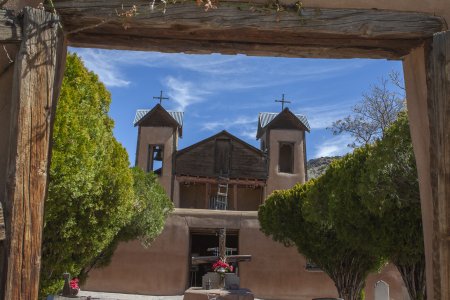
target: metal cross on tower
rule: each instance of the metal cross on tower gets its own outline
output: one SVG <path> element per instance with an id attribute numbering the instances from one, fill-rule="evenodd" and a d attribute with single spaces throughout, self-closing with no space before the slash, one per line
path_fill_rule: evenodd
<path id="1" fill-rule="evenodd" d="M 159 104 L 163 103 L 162 102 L 162 100 L 169 100 L 169 97 L 163 97 L 163 92 L 161 89 L 160 96 L 154 96 L 153 99 L 155 99 L 159 100 Z"/>
<path id="2" fill-rule="evenodd" d="M 286 95 L 284 94 L 282 94 L 282 99 L 280 100 L 275 100 L 275 102 L 280 102 L 282 105 L 282 110 L 284 110 L 284 104 L 287 103 L 291 103 L 291 101 L 285 100 L 284 96 Z"/>

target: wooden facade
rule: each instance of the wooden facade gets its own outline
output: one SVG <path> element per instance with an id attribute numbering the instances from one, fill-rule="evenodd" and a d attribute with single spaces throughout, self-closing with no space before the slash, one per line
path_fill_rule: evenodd
<path id="1" fill-rule="evenodd" d="M 296 57 L 349 58 L 357 57 L 403 59 L 408 80 L 407 85 L 413 142 L 418 165 L 425 236 L 428 299 L 450 300 L 450 190 L 448 158 L 450 138 L 448 134 L 450 93 L 449 50 L 450 32 L 438 33 L 448 29 L 443 16 L 450 22 L 450 8 L 447 0 L 414 1 L 410 0 L 384 1 L 355 0 L 351 1 L 314 1 L 320 8 L 308 7 L 301 10 L 301 15 L 295 10 L 284 10 L 280 13 L 265 7 L 267 1 L 256 1 L 254 6 L 239 1 L 221 2 L 221 8 L 207 13 L 189 2 L 176 4 L 164 14 L 160 8 L 153 14 L 148 11 L 129 18 L 118 16 L 123 4 L 126 10 L 133 4 L 149 8 L 149 1 L 76 1 L 62 0 L 56 1 L 56 8 L 49 8 L 62 16 L 62 27 L 52 13 L 34 9 L 22 9 L 24 5 L 38 5 L 39 0 L 6 1 L 16 12 L 0 11 L 0 42 L 6 51 L 2 55 L 0 85 L 2 92 L 0 99 L 10 111 L 10 124 L 2 128 L 8 134 L 2 135 L 1 162 L 8 156 L 8 162 L 0 179 L 6 186 L 0 194 L 4 210 L 7 239 L 0 246 L 3 260 L 0 264 L 0 299 L 37 299 L 43 214 L 50 150 L 51 125 L 61 80 L 66 42 L 73 46 L 173 52 L 207 53 L 216 52 L 221 53 Z M 423 84 L 416 92 L 413 86 L 417 83 Z M 61 29 L 65 30 L 65 38 L 60 35 Z M 15 18 L 21 12 L 22 18 Z"/>
<path id="2" fill-rule="evenodd" d="M 264 197 L 264 186 L 246 185 L 242 185 L 234 183 L 229 185 L 227 211 L 257 211 L 259 206 L 263 203 Z M 209 208 L 211 198 L 217 194 L 217 183 L 204 183 L 196 181 L 191 182 L 186 184 L 186 182 L 180 185 L 180 208 L 195 209 L 211 209 Z"/>
<path id="3" fill-rule="evenodd" d="M 204 177 L 211 178 L 216 178 L 223 176 L 233 179 L 239 178 L 246 179 L 254 179 L 265 180 L 267 177 L 267 159 L 262 151 L 249 145 L 226 131 L 222 132 L 184 149 L 177 152 L 175 159 L 175 172 L 176 176 Z"/>

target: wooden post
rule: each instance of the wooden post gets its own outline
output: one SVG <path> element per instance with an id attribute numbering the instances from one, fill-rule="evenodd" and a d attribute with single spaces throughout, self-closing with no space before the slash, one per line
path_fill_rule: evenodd
<path id="1" fill-rule="evenodd" d="M 5 225 L 4 220 L 3 207 L 0 201 L 0 242 L 4 240 L 6 236 L 5 233 Z"/>
<path id="2" fill-rule="evenodd" d="M 10 135 L 10 146 L 7 167 L 6 199 L 9 205 L 10 215 L 10 224 L 7 224 L 7 268 L 4 299 L 38 299 L 39 278 L 41 262 L 41 250 L 43 223 L 44 201 L 47 192 L 48 172 L 50 161 L 50 148 L 51 134 L 56 104 L 62 79 L 66 49 L 64 41 L 57 16 L 44 11 L 25 7 L 23 11 L 23 35 L 19 53 L 15 59 L 12 101 Z"/>
<path id="3" fill-rule="evenodd" d="M 433 217 L 432 224 L 433 229 L 432 244 L 432 252 L 433 278 L 426 278 L 433 281 L 434 295 L 434 299 L 446 300 L 450 300 L 450 182 L 450 31 L 436 34 L 433 38 L 432 47 L 430 53 L 427 73 L 428 89 L 428 107 L 430 126 L 430 160 L 431 180 L 432 202 L 432 213 Z"/>
<path id="4" fill-rule="evenodd" d="M 238 198 L 237 200 L 238 194 L 238 188 L 237 184 L 234 184 L 233 187 L 233 198 L 234 210 L 237 211 L 238 209 Z"/>
<path id="5" fill-rule="evenodd" d="M 209 209 L 209 199 L 210 195 L 211 185 L 210 183 L 206 183 L 205 186 L 205 200 L 204 198 L 205 204 L 205 209 Z"/>
<path id="6" fill-rule="evenodd" d="M 226 228 L 221 228 L 223 229 L 219 229 L 219 258 L 221 259 L 225 259 L 226 257 Z"/>
<path id="7" fill-rule="evenodd" d="M 434 299 L 433 274 L 432 254 L 433 252 L 432 244 L 433 236 L 433 211 L 430 170 L 430 125 L 428 115 L 428 106 L 427 97 L 428 93 L 426 64 L 427 50 L 428 46 L 424 45 L 413 50 L 403 61 L 403 66 L 407 99 L 408 115 L 410 122 L 410 129 L 416 162 L 418 174 L 421 204 L 422 219 L 424 238 L 424 246 L 426 263 L 427 293 L 427 299 Z"/>

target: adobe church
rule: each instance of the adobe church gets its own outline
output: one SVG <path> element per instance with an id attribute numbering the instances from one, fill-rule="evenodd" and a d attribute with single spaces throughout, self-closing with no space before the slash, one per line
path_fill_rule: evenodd
<path id="1" fill-rule="evenodd" d="M 151 109 L 137 110 L 133 125 L 138 128 L 136 156 L 136 165 L 149 172 L 155 172 L 159 177 L 160 182 L 176 208 L 167 220 L 164 230 L 149 248 L 145 248 L 137 241 L 120 244 L 109 266 L 91 271 L 84 290 L 155 295 L 182 295 L 187 288 L 201 285 L 201 276 L 211 269 L 211 264 L 192 264 L 192 257 L 213 255 L 218 246 L 218 229 L 226 227 L 226 244 L 227 254 L 248 254 L 252 256 L 251 262 L 241 262 L 235 265 L 242 287 L 248 288 L 260 299 L 304 299 L 337 297 L 336 287 L 327 275 L 308 262 L 295 248 L 287 248 L 265 236 L 260 230 L 257 214 L 258 207 L 274 190 L 292 188 L 297 182 L 306 182 L 306 132 L 311 131 L 306 116 L 297 114 L 286 108 L 278 113 L 259 113 L 256 139 L 260 140 L 260 149 L 256 148 L 224 130 L 184 149 L 178 150 L 178 140 L 183 134 L 183 112 L 168 111 L 158 104 Z M 381 286 L 388 294 L 389 299 L 408 299 L 407 292 L 399 273 L 393 265 L 389 265 L 379 274 L 370 275 L 366 283 L 365 299 L 375 299 L 376 287 Z"/>

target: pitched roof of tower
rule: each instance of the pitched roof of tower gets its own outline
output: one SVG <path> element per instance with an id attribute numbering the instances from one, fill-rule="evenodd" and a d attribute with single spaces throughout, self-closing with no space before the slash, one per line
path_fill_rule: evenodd
<path id="1" fill-rule="evenodd" d="M 306 117 L 307 116 L 292 113 L 288 108 L 286 108 L 279 113 L 275 113 L 263 112 L 259 113 L 258 122 L 258 127 L 257 134 L 256 138 L 259 139 L 266 130 L 271 127 L 283 128 L 283 126 L 275 126 L 282 120 L 288 121 L 290 126 L 296 128 L 310 132 L 310 126 Z"/>
<path id="2" fill-rule="evenodd" d="M 134 126 L 147 126 L 151 127 L 164 126 L 164 125 L 178 128 L 181 137 L 182 136 L 183 118 L 184 113 L 175 111 L 168 111 L 161 106 L 160 104 L 156 104 L 152 109 L 138 109 L 133 122 Z"/>

